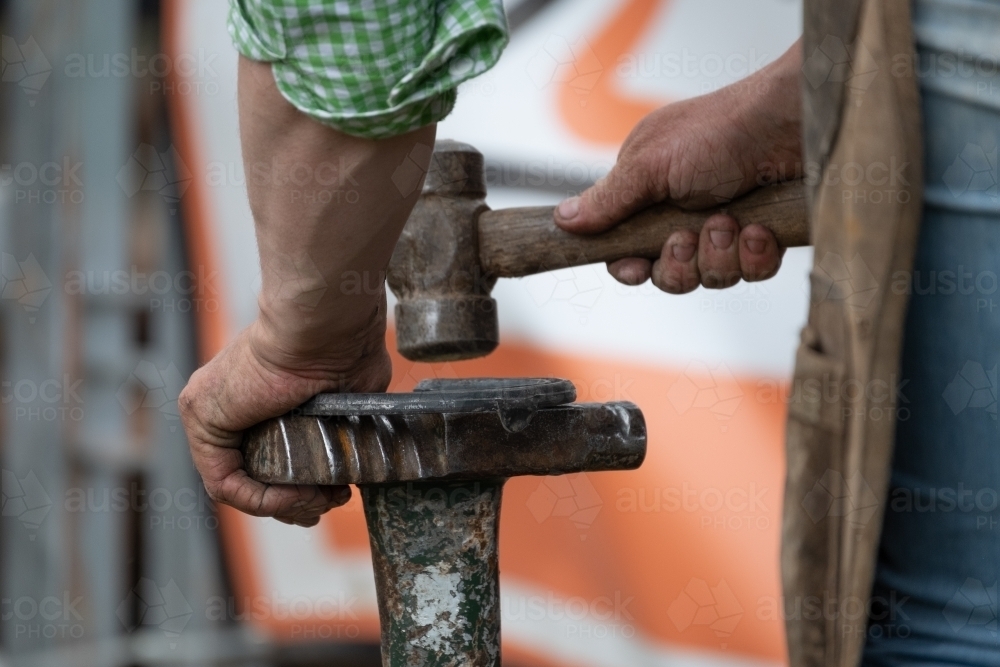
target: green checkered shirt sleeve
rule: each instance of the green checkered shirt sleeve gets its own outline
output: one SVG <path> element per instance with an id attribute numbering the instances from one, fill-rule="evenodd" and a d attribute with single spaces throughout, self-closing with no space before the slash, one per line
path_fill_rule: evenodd
<path id="1" fill-rule="evenodd" d="M 276 83 L 283 96 L 301 111 L 350 135 L 379 138 L 402 134 L 445 118 L 454 105 L 457 85 L 486 71 L 496 63 L 509 38 L 501 0 L 231 0 L 228 28 L 238 51 L 250 59 L 271 63 Z"/>

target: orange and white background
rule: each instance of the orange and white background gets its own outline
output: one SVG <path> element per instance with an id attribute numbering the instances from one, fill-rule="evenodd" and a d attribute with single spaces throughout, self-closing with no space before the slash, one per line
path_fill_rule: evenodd
<path id="1" fill-rule="evenodd" d="M 395 355 L 392 391 L 407 391 L 425 377 L 498 376 L 555 376 L 573 380 L 581 401 L 632 400 L 643 409 L 648 425 L 648 456 L 639 471 L 514 479 L 506 487 L 501 528 L 501 573 L 504 653 L 507 664 L 570 667 L 785 664 L 778 567 L 785 403 L 797 334 L 806 314 L 809 249 L 789 250 L 779 276 L 765 283 L 670 297 L 650 286 L 622 287 L 599 264 L 498 283 L 496 288 L 502 345 L 486 359 L 448 364 L 415 364 Z M 783 52 L 800 34 L 801 4 L 787 0 L 555 0 L 518 27 L 496 68 L 461 87 L 455 112 L 439 126 L 438 136 L 472 143 L 484 153 L 488 166 L 488 203 L 493 207 L 552 204 L 607 173 L 627 132 L 642 116 L 661 105 L 717 89 L 756 71 Z M 199 90 L 198 72 L 173 82 L 178 87 L 173 120 L 180 150 L 194 180 L 184 201 L 195 260 L 218 269 L 226 307 L 198 322 L 203 355 L 209 355 L 255 316 L 259 273 L 242 169 L 235 113 L 235 55 L 225 29 L 226 1 L 185 0 L 174 3 L 169 25 L 171 48 L 181 53 L 214 53 L 212 88 Z M 378 642 L 377 608 L 363 513 L 356 497 L 347 507 L 331 513 L 312 531 L 223 511 L 226 560 L 235 590 L 255 630 L 282 643 L 328 639 Z"/>

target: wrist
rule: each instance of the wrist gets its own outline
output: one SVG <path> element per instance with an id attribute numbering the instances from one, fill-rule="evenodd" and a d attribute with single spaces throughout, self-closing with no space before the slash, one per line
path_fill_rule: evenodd
<path id="1" fill-rule="evenodd" d="M 384 294 L 376 298 L 358 296 L 338 299 L 322 298 L 317 306 L 302 305 L 302 300 L 288 299 L 270 299 L 263 292 L 258 300 L 259 306 L 258 318 L 253 324 L 253 338 L 275 363 L 283 367 L 294 367 L 315 362 L 323 366 L 332 362 L 340 371 L 345 366 L 350 366 L 375 350 L 384 348 L 386 321 L 386 308 Z"/>

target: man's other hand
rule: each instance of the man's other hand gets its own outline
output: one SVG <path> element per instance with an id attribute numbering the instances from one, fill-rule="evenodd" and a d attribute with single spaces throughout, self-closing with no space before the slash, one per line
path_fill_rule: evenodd
<path id="1" fill-rule="evenodd" d="M 566 199 L 556 208 L 555 223 L 567 231 L 584 234 L 606 231 L 640 209 L 665 200 L 691 210 L 718 206 L 779 175 L 792 176 L 801 163 L 801 107 L 799 88 L 801 46 L 797 42 L 780 59 L 744 80 L 716 92 L 659 108 L 639 122 L 624 142 L 617 161 L 607 176 L 577 197 Z M 650 279 L 660 290 L 676 294 L 687 293 L 702 285 L 708 288 L 726 288 L 742 280 L 757 281 L 772 277 L 779 269 L 784 251 L 768 228 L 755 224 L 743 228 L 729 215 L 719 214 L 708 217 L 700 234 L 685 230 L 676 232 L 666 239 L 659 259 L 627 258 L 608 264 L 609 271 L 619 282 L 635 286 Z"/>
<path id="2" fill-rule="evenodd" d="M 347 502 L 351 495 L 350 486 L 271 485 L 254 481 L 244 471 L 241 451 L 242 431 L 268 418 L 279 416 L 297 407 L 317 393 L 341 391 L 372 392 L 385 390 L 391 376 L 391 366 L 384 342 L 384 307 L 381 322 L 376 322 L 372 332 L 335 351 L 314 353 L 305 358 L 285 352 L 278 337 L 265 331 L 259 320 L 242 332 L 231 344 L 193 375 L 178 400 L 194 463 L 211 499 L 255 516 L 272 516 L 283 522 L 307 527 L 315 525 L 323 513 Z"/>
<path id="3" fill-rule="evenodd" d="M 391 365 L 385 345 L 386 301 L 383 279 L 393 248 L 421 190 L 435 138 L 434 124 L 393 138 L 374 140 L 346 135 L 303 114 L 285 100 L 276 87 L 270 65 L 239 58 L 240 128 L 248 197 L 253 215 L 261 266 L 258 318 L 218 355 L 193 375 L 180 397 L 180 411 L 194 462 L 212 499 L 257 516 L 273 516 L 285 522 L 306 526 L 316 525 L 321 514 L 348 501 L 349 487 L 270 485 L 252 481 L 244 471 L 241 451 L 242 431 L 262 421 L 284 414 L 320 392 L 383 392 L 391 378 Z M 393 177 L 401 167 L 410 180 L 402 188 Z"/>

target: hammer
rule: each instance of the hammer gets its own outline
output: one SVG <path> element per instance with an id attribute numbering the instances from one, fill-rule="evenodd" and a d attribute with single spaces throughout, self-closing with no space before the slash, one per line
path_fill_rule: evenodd
<path id="1" fill-rule="evenodd" d="M 631 257 L 658 258 L 669 234 L 682 228 L 698 232 L 707 216 L 717 212 L 730 213 L 743 225 L 758 223 L 773 231 L 781 247 L 805 246 L 810 243 L 805 194 L 801 181 L 763 187 L 716 209 L 689 212 L 666 202 L 644 209 L 608 232 L 586 236 L 571 234 L 554 226 L 553 207 L 512 208 L 493 211 L 486 206 L 483 155 L 470 145 L 449 140 L 437 141 L 420 198 L 405 226 L 388 267 L 387 282 L 398 299 L 395 311 L 398 350 L 407 359 L 424 362 L 461 360 L 487 355 L 496 348 L 499 339 L 496 301 L 489 295 L 498 278 L 524 276 L 552 270 Z"/>
<path id="2" fill-rule="evenodd" d="M 572 472 L 634 469 L 642 463 L 646 450 L 646 426 L 640 409 L 630 402 L 576 404 L 573 384 L 559 379 L 439 379 L 420 382 L 413 393 L 318 395 L 292 414 L 262 423 L 244 434 L 244 466 L 251 478 L 264 482 L 290 484 L 358 484 L 362 494 L 373 559 L 380 620 L 383 667 L 500 667 L 499 518 L 502 487 L 508 477 L 524 475 L 558 475 Z"/>

